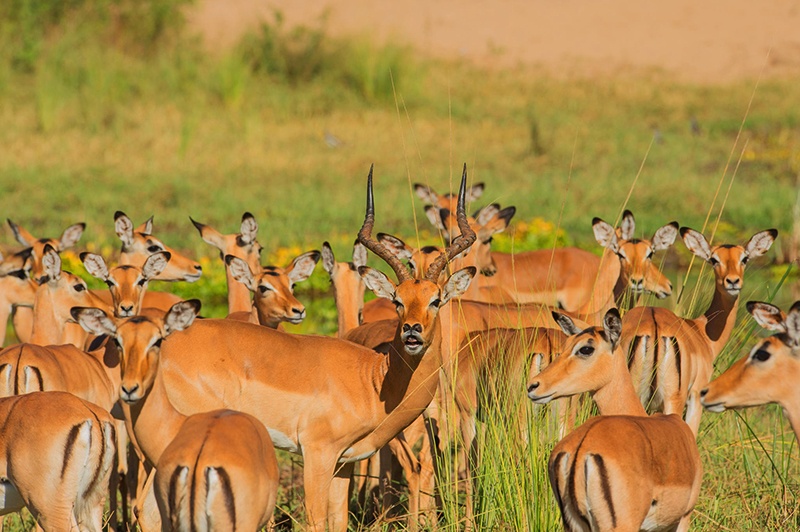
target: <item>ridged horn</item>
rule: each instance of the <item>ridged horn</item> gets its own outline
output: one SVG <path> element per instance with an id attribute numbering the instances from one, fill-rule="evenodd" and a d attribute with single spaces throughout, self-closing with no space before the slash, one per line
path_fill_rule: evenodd
<path id="1" fill-rule="evenodd" d="M 366 213 L 364 222 L 358 234 L 357 241 L 362 244 L 380 258 L 384 260 L 395 272 L 400 283 L 413 279 L 409 271 L 403 263 L 388 250 L 385 246 L 373 239 L 371 235 L 374 224 L 374 205 L 372 181 L 374 165 L 371 165 L 367 182 L 367 194 Z"/>
<path id="2" fill-rule="evenodd" d="M 464 164 L 461 183 L 458 197 L 457 212 L 457 221 L 461 234 L 453 239 L 447 248 L 430 266 L 426 274 L 427 279 L 436 283 L 442 270 L 451 259 L 470 247 L 476 239 L 476 235 L 468 223 L 465 206 L 467 171 L 466 162 Z"/>

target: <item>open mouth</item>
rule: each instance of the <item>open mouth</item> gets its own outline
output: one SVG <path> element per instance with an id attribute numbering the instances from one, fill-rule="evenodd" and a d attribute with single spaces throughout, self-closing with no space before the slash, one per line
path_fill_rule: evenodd
<path id="1" fill-rule="evenodd" d="M 419 350 L 423 347 L 423 343 L 422 339 L 414 335 L 410 335 L 403 339 L 403 343 L 407 351 L 412 352 Z"/>
<path id="2" fill-rule="evenodd" d="M 553 398 L 555 392 L 542 396 L 533 394 L 534 393 L 528 393 L 528 397 L 536 404 L 546 404 L 550 402 Z"/>
<path id="3" fill-rule="evenodd" d="M 726 290 L 730 295 L 734 296 L 738 296 L 741 290 L 741 288 L 735 287 L 727 287 Z"/>
<path id="4" fill-rule="evenodd" d="M 711 412 L 718 413 L 725 412 L 726 408 L 725 404 L 721 402 L 709 404 L 702 403 L 704 408 Z"/>

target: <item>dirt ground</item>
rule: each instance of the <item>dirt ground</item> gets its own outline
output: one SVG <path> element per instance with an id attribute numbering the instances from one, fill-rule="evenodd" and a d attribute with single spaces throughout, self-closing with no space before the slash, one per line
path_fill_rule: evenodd
<path id="1" fill-rule="evenodd" d="M 448 58 L 463 57 L 482 65 L 509 67 L 524 65 L 539 66 L 558 76 L 612 75 L 627 70 L 664 70 L 688 82 L 723 83 L 742 79 L 800 74 L 800 0 L 670 0 L 664 2 L 633 0 L 293 0 L 198 0 L 190 15 L 190 25 L 200 33 L 211 48 L 229 47 L 241 34 L 256 27 L 260 19 L 272 19 L 273 9 L 282 12 L 289 24 L 313 25 L 324 12 L 331 35 L 366 34 L 380 41 L 394 38 L 435 56 Z"/>

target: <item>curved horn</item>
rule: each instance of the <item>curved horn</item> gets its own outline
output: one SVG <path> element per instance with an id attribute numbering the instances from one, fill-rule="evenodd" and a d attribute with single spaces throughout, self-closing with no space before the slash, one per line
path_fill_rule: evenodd
<path id="1" fill-rule="evenodd" d="M 357 241 L 362 244 L 386 262 L 395 272 L 400 283 L 413 279 L 409 271 L 400 260 L 390 253 L 389 250 L 380 243 L 371 238 L 371 234 L 374 224 L 374 204 L 372 183 L 373 169 L 374 165 L 371 165 L 368 177 L 366 214 L 364 222 L 358 234 Z"/>
<path id="2" fill-rule="evenodd" d="M 466 162 L 464 164 L 461 183 L 459 192 L 457 208 L 457 221 L 461 234 L 457 237 L 453 239 L 448 247 L 430 266 L 426 274 L 426 278 L 434 282 L 437 282 L 439 275 L 445 266 L 451 259 L 470 247 L 476 239 L 476 235 L 470 226 L 467 219 L 465 207 L 466 187 L 466 181 L 467 175 Z"/>

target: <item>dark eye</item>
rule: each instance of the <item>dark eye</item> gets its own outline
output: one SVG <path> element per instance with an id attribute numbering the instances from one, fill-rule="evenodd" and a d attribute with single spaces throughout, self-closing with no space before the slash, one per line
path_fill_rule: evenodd
<path id="1" fill-rule="evenodd" d="M 741 264 L 747 264 L 749 258 L 747 255 L 743 255 L 741 259 Z"/>
<path id="2" fill-rule="evenodd" d="M 147 279 L 143 278 L 139 280 L 137 284 L 138 286 L 143 287 L 147 284 Z"/>
<path id="3" fill-rule="evenodd" d="M 393 303 L 398 311 L 403 308 L 404 308 L 404 306 L 401 302 L 397 300 L 393 300 Z"/>
<path id="4" fill-rule="evenodd" d="M 23 270 L 16 270 L 9 272 L 9 276 L 15 277 L 21 280 L 25 280 L 27 279 L 27 275 L 25 271 Z"/>
<path id="5" fill-rule="evenodd" d="M 719 265 L 721 263 L 715 257 L 711 257 L 709 261 L 712 266 L 715 267 Z"/>
<path id="6" fill-rule="evenodd" d="M 80 292 L 81 292 L 87 289 L 86 288 L 84 285 L 80 284 L 77 284 L 73 287 L 75 291 Z"/>
<path id="7" fill-rule="evenodd" d="M 646 257 L 647 260 L 649 260 L 653 257 L 654 253 L 655 252 L 651 249 L 650 249 L 647 254 Z"/>
<path id="8" fill-rule="evenodd" d="M 122 351 L 122 347 L 120 343 L 117 338 L 114 338 L 113 341 L 116 347 L 120 352 Z"/>
<path id="9" fill-rule="evenodd" d="M 754 353 L 753 358 L 759 362 L 763 362 L 769 359 L 771 355 L 772 354 L 768 351 L 763 349 L 759 349 Z"/>
<path id="10" fill-rule="evenodd" d="M 163 338 L 159 338 L 153 345 L 153 347 L 158 348 L 160 348 L 163 340 Z"/>
<path id="11" fill-rule="evenodd" d="M 433 300 L 430 304 L 431 307 L 437 308 L 441 305 L 441 301 L 438 297 L 437 299 Z"/>
<path id="12" fill-rule="evenodd" d="M 105 280 L 106 285 L 110 288 L 114 286 L 114 283 L 110 280 Z"/>
<path id="13" fill-rule="evenodd" d="M 152 245 L 147 248 L 148 253 L 149 252 L 152 253 L 156 253 L 160 251 L 162 251 L 162 247 L 156 245 Z"/>
<path id="14" fill-rule="evenodd" d="M 264 285 L 260 285 L 259 288 L 259 292 L 262 294 L 264 294 L 271 290 L 268 286 Z"/>
<path id="15" fill-rule="evenodd" d="M 582 347 L 578 350 L 578 354 L 582 356 L 589 356 L 593 354 L 595 350 L 596 349 L 592 346 L 587 345 Z"/>

